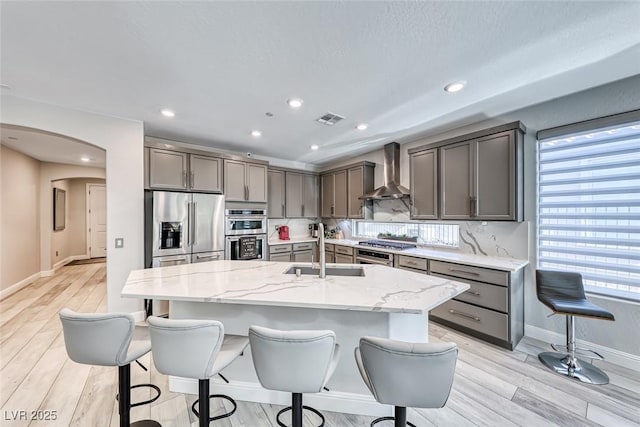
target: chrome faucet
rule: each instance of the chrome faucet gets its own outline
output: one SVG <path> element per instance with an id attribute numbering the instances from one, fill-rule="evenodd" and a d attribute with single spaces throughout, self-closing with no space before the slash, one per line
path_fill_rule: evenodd
<path id="1" fill-rule="evenodd" d="M 319 222 L 318 226 L 318 230 L 319 262 L 319 278 L 326 278 L 326 258 L 324 240 L 324 224 Z"/>

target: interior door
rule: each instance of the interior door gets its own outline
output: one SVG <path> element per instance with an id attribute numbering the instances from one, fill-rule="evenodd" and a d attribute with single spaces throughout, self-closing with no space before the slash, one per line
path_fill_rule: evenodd
<path id="1" fill-rule="evenodd" d="M 102 184 L 91 184 L 88 190 L 89 220 L 87 221 L 89 225 L 89 254 L 90 258 L 102 257 L 106 257 L 106 186 Z"/>

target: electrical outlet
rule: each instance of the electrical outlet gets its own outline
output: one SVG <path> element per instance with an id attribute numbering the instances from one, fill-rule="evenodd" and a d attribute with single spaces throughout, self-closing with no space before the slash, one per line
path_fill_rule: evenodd
<path id="1" fill-rule="evenodd" d="M 275 225 L 274 227 L 276 231 L 279 231 L 280 226 L 279 225 Z"/>

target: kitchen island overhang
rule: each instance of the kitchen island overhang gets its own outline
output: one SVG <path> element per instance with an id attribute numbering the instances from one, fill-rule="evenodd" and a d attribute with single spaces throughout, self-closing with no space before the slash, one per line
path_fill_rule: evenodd
<path id="1" fill-rule="evenodd" d="M 320 409 L 342 412 L 371 415 L 388 415 L 392 408 L 377 404 L 361 379 L 353 357 L 353 351 L 362 336 L 369 335 L 415 342 L 428 342 L 428 311 L 470 288 L 468 284 L 378 265 L 361 265 L 327 264 L 338 269 L 363 268 L 364 276 L 328 276 L 325 280 L 311 275 L 284 274 L 294 264 L 262 261 L 216 261 L 210 262 L 132 271 L 122 291 L 123 297 L 170 300 L 170 318 L 212 318 L 221 321 L 229 334 L 247 335 L 249 326 L 253 324 L 282 329 L 333 329 L 343 350 L 340 362 L 332 378 L 327 385 L 330 391 L 305 396 L 305 402 Z M 231 381 L 228 385 L 214 378 L 211 385 L 212 392 L 229 394 L 238 400 L 288 405 L 290 395 L 262 389 L 255 374 L 249 350 L 226 369 L 224 375 Z M 196 393 L 197 381 L 172 377 L 169 384 L 172 391 Z M 310 264 L 294 263 L 302 267 Z"/>

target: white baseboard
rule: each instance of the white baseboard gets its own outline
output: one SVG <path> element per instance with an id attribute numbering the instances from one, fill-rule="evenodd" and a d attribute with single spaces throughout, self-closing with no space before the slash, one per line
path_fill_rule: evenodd
<path id="1" fill-rule="evenodd" d="M 89 259 L 89 255 L 73 255 L 75 256 L 70 256 L 56 263 L 51 270 L 44 270 L 36 273 L 12 285 L 6 289 L 0 291 L 0 300 L 4 299 L 27 286 L 36 280 L 42 277 L 49 277 L 54 275 L 57 269 L 71 262 L 76 260 L 80 260 Z"/>
<path id="2" fill-rule="evenodd" d="M 586 341 L 580 340 L 576 340 L 577 345 L 580 347 L 594 350 L 603 356 L 605 360 L 614 364 L 638 371 L 640 372 L 640 357 L 638 356 L 607 347 Z M 530 325 L 525 325 L 525 336 L 533 338 L 547 343 L 562 344 L 566 343 L 566 335 L 534 326 Z"/>
<path id="3" fill-rule="evenodd" d="M 0 291 L 0 300 L 2 300 L 17 292 L 30 284 L 41 277 L 41 272 L 38 272 L 12 285 L 6 289 Z"/>
<path id="4" fill-rule="evenodd" d="M 377 402 L 371 395 L 367 395 L 334 391 L 323 391 L 323 392 L 303 395 L 304 403 L 317 409 L 352 414 L 372 416 L 389 416 L 393 414 L 393 406 L 383 405 Z M 251 402 L 265 403 L 281 405 L 291 405 L 291 393 L 263 389 L 258 383 L 236 381 L 232 380 L 229 384 L 223 382 L 214 377 L 211 381 L 211 394 L 226 394 L 237 400 Z M 193 394 L 198 394 L 198 380 L 169 376 L 169 389 L 174 392 Z"/>

